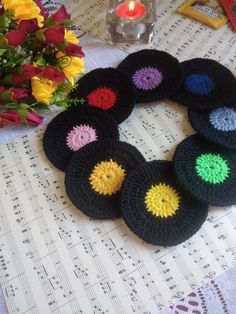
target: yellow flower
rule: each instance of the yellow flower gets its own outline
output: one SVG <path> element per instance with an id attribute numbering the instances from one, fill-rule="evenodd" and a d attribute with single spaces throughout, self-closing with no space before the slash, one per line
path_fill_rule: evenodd
<path id="1" fill-rule="evenodd" d="M 57 84 L 49 80 L 44 78 L 40 78 L 35 76 L 31 79 L 32 93 L 32 94 L 38 102 L 43 102 L 41 103 L 49 104 L 53 97 L 53 94 L 57 88 Z"/>
<path id="2" fill-rule="evenodd" d="M 65 33 L 65 36 L 64 37 L 66 41 L 70 43 L 77 44 L 79 43 L 79 39 L 78 39 L 76 34 L 71 30 L 67 30 Z"/>
<path id="3" fill-rule="evenodd" d="M 44 17 L 40 14 L 41 12 L 40 8 L 39 8 L 33 0 L 1 0 L 1 4 L 2 3 L 5 10 L 13 10 L 14 14 L 14 15 L 13 19 L 19 21 L 24 20 L 28 20 L 36 18 L 38 22 L 38 27 L 42 27 L 44 19 Z"/>
<path id="4" fill-rule="evenodd" d="M 68 80 L 73 84 L 75 83 L 75 82 L 78 78 L 79 74 L 82 74 L 84 71 L 84 63 L 83 59 L 78 57 L 68 56 L 62 53 L 63 52 L 58 52 L 56 56 L 58 59 L 59 65 L 61 69 L 64 73 Z"/>

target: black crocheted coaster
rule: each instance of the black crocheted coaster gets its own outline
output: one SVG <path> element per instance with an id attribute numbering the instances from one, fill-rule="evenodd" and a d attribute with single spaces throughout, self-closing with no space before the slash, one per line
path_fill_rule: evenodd
<path id="1" fill-rule="evenodd" d="M 180 65 L 178 60 L 169 54 L 163 51 L 154 50 L 150 49 L 144 49 L 129 55 L 119 64 L 118 69 L 124 72 L 132 79 L 133 83 L 136 88 L 137 92 L 137 102 L 149 102 L 162 99 L 171 95 L 178 89 L 182 81 L 182 69 Z"/>
<path id="2" fill-rule="evenodd" d="M 126 176 L 141 163 L 144 162 L 144 158 L 140 152 L 133 146 L 127 143 L 116 141 L 98 141 L 89 144 L 73 155 L 66 172 L 65 181 L 66 190 L 69 197 L 75 206 L 88 216 L 99 219 L 108 219 L 117 218 L 121 216 L 120 206 L 119 202 L 120 198 L 120 190 Z"/>
<path id="3" fill-rule="evenodd" d="M 93 141 L 107 138 L 118 140 L 119 136 L 118 127 L 117 123 L 106 113 L 99 109 L 81 105 L 77 107 L 63 112 L 56 116 L 49 124 L 44 135 L 43 144 L 45 153 L 50 161 L 58 168 L 64 172 L 73 153 L 81 149 L 85 145 Z"/>
<path id="4" fill-rule="evenodd" d="M 171 246 L 176 245 L 186 240 L 197 232 L 207 217 L 208 210 L 208 206 L 201 203 L 193 198 L 181 188 L 174 178 L 171 162 L 167 161 L 152 161 L 141 165 L 128 176 L 122 189 L 121 198 L 121 206 L 123 218 L 131 230 L 145 241 L 158 245 Z"/>
<path id="5" fill-rule="evenodd" d="M 193 109 L 189 110 L 189 118 L 190 122 L 194 129 L 204 137 L 210 141 L 221 144 L 221 145 L 230 150 L 236 150 L 236 109 L 232 107 L 228 107 L 221 107 L 211 110 L 195 110 Z"/>
<path id="6" fill-rule="evenodd" d="M 71 92 L 70 98 L 76 98 L 84 100 L 84 103 L 90 106 L 99 108 L 107 112 L 119 123 L 126 119 L 131 113 L 133 109 L 136 99 L 135 90 L 131 81 L 128 76 L 114 68 L 98 68 L 88 73 L 81 78 L 78 82 L 78 87 Z"/>
<path id="7" fill-rule="evenodd" d="M 220 206 L 228 206 L 236 204 L 236 152 L 229 151 L 216 144 L 211 143 L 205 140 L 199 135 L 193 135 L 181 142 L 176 151 L 173 158 L 173 163 L 174 169 L 177 179 L 182 186 L 197 199 L 205 203 Z"/>
<path id="8" fill-rule="evenodd" d="M 231 71 L 221 64 L 211 59 L 207 59 L 195 58 L 181 63 L 184 73 L 184 77 L 182 85 L 178 90 L 171 98 L 176 101 L 186 106 L 197 109 L 211 109 L 225 105 L 230 105 L 235 98 L 236 100 L 236 80 Z"/>

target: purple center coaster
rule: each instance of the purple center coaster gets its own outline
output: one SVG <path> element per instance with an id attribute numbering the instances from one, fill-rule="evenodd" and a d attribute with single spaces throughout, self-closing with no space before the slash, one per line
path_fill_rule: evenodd
<path id="1" fill-rule="evenodd" d="M 87 144 L 96 140 L 97 140 L 97 137 L 95 129 L 88 125 L 82 125 L 74 127 L 73 128 L 68 134 L 66 141 L 67 141 L 67 145 L 72 151 L 76 151 L 78 150 Z"/>
<path id="2" fill-rule="evenodd" d="M 154 89 L 158 86 L 159 86 L 163 79 L 163 75 L 161 71 L 160 72 L 157 68 L 151 67 L 144 67 L 138 70 L 134 73 L 132 78 L 134 85 L 138 88 L 142 90 L 150 90 Z"/>

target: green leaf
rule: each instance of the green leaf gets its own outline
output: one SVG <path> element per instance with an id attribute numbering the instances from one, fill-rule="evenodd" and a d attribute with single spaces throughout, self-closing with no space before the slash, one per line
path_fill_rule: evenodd
<path id="1" fill-rule="evenodd" d="M 10 26 L 11 20 L 5 15 L 1 15 L 0 18 L 0 31 L 2 32 L 6 32 L 9 27 L 9 24 Z"/>
<path id="2" fill-rule="evenodd" d="M 0 38 L 0 48 L 2 49 L 6 49 L 10 46 L 8 46 L 8 42 L 6 38 L 2 36 Z"/>
<path id="3" fill-rule="evenodd" d="M 8 49 L 0 49 L 0 56 L 2 56 L 7 50 Z"/>
<path id="4" fill-rule="evenodd" d="M 39 66 L 42 66 L 43 67 L 47 65 L 47 63 L 45 59 L 41 59 L 39 60 L 35 63 Z"/>
<path id="5" fill-rule="evenodd" d="M 48 19 L 44 21 L 44 27 L 55 26 L 58 24 L 58 23 L 53 20 L 51 16 L 49 19 L 48 17 Z"/>
<path id="6" fill-rule="evenodd" d="M 63 24 L 67 26 L 72 24 L 73 22 L 73 20 L 69 19 L 65 19 L 63 22 Z"/>
<path id="7" fill-rule="evenodd" d="M 47 105 L 43 103 L 38 103 L 34 105 L 34 108 L 41 110 L 51 111 L 50 110 L 50 109 L 49 105 Z"/>
<path id="8" fill-rule="evenodd" d="M 28 114 L 29 110 L 29 106 L 27 104 L 21 103 L 20 103 L 18 107 L 17 109 L 16 107 L 16 110 L 22 118 L 24 120 L 25 120 Z"/>
<path id="9" fill-rule="evenodd" d="M 5 108 L 8 109 L 15 109 L 19 106 L 18 105 L 17 103 L 9 103 L 5 105 Z"/>
<path id="10" fill-rule="evenodd" d="M 40 41 L 43 41 L 44 43 L 45 39 L 44 33 L 45 29 L 44 28 L 39 30 L 35 33 L 37 39 Z"/>

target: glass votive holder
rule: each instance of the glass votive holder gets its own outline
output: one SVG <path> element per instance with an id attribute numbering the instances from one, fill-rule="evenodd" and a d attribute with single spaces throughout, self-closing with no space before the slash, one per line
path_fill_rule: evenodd
<path id="1" fill-rule="evenodd" d="M 141 0 L 137 1 L 127 0 L 110 0 L 109 5 L 107 12 L 106 18 L 106 22 L 111 39 L 112 43 L 148 43 L 152 41 L 153 35 L 153 31 L 156 20 L 156 0 Z"/>

